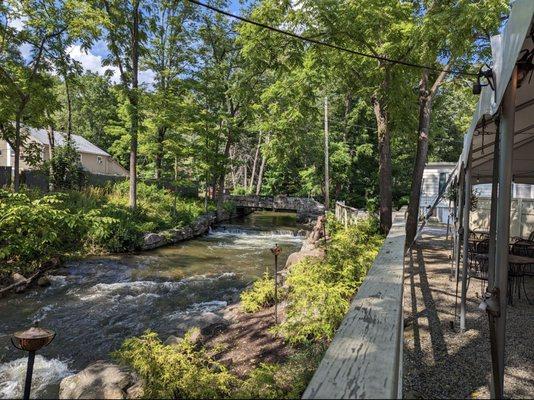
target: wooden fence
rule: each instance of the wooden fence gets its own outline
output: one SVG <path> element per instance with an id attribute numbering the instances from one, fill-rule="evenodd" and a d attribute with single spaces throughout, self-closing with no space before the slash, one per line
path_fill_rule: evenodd
<path id="1" fill-rule="evenodd" d="M 368 274 L 351 304 L 350 308 L 304 394 L 304 399 L 336 398 L 402 398 L 402 360 L 403 338 L 403 318 L 402 314 L 405 226 L 404 212 L 395 213 L 394 223 Z"/>
<path id="2" fill-rule="evenodd" d="M 356 223 L 360 219 L 368 217 L 369 213 L 367 211 L 359 210 L 355 208 L 345 205 L 344 202 L 339 202 L 339 201 L 335 203 L 335 218 L 346 226 Z"/>

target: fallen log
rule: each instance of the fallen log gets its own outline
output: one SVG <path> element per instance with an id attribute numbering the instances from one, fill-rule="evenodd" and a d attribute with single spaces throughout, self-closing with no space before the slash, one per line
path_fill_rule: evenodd
<path id="1" fill-rule="evenodd" d="M 46 271 L 54 268 L 60 265 L 60 259 L 56 257 L 42 263 L 34 274 L 33 274 L 28 278 L 12 284 L 4 288 L 0 289 L 0 297 L 12 291 L 19 292 L 24 291 L 28 287 L 35 281 Z"/>

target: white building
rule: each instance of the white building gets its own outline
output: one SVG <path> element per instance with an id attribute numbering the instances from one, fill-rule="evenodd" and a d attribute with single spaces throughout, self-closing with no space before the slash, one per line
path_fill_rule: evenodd
<path id="1" fill-rule="evenodd" d="M 423 178 L 421 190 L 420 207 L 420 214 L 425 215 L 427 211 L 433 204 L 440 193 L 444 190 L 450 175 L 453 171 L 457 163 L 445 162 L 428 162 L 425 167 L 423 174 Z M 446 223 L 449 215 L 449 201 L 443 197 L 432 214 L 441 222 Z"/>

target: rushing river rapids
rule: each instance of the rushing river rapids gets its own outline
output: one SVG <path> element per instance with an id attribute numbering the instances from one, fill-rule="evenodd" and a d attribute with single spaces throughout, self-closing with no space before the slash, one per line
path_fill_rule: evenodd
<path id="1" fill-rule="evenodd" d="M 176 324 L 185 316 L 219 309 L 238 299 L 239 292 L 267 269 L 272 269 L 273 260 L 269 248 L 277 243 L 284 249 L 279 263 L 283 264 L 290 253 L 299 249 L 303 238 L 296 233 L 300 228 L 291 214 L 261 212 L 253 214 L 242 220 L 214 229 L 209 235 L 177 245 L 139 254 L 93 258 L 68 263 L 51 277 L 52 285 L 45 289 L 36 289 L 0 300 L 0 398 L 21 397 L 26 363 L 25 355 L 12 347 L 9 341 L 10 334 L 37 322 L 42 326 L 55 330 L 58 335 L 52 344 L 40 351 L 36 359 L 31 397 L 57 397 L 58 384 L 62 378 L 87 366 L 92 361 L 109 358 L 109 353 L 118 348 L 125 338 L 140 334 L 149 328 L 158 332 L 163 339 L 176 331 Z"/>

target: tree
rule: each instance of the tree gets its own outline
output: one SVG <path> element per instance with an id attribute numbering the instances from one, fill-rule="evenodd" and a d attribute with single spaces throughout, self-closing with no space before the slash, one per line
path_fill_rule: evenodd
<path id="1" fill-rule="evenodd" d="M 110 52 L 109 56 L 105 59 L 106 65 L 113 65 L 119 69 L 120 81 L 129 103 L 130 131 L 130 156 L 129 160 L 130 178 L 129 203 L 132 210 L 137 208 L 137 160 L 139 125 L 139 65 L 140 53 L 145 51 L 144 45 L 146 40 L 145 23 L 143 17 L 141 0 L 134 0 L 127 2 L 116 0 L 103 0 L 96 3 L 104 10 L 105 18 L 104 23 L 106 40 Z"/>
<path id="2" fill-rule="evenodd" d="M 424 0 L 419 2 L 419 7 L 416 15 L 422 22 L 418 33 L 415 37 L 415 48 L 419 49 L 419 56 L 417 61 L 426 65 L 433 65 L 443 70 L 431 74 L 430 69 L 422 69 L 419 85 L 419 113 L 417 149 L 412 181 L 406 226 L 406 245 L 410 245 L 415 237 L 419 212 L 419 204 L 423 174 L 428 152 L 429 132 L 433 102 L 440 87 L 450 73 L 454 76 L 453 69 L 463 69 L 475 55 L 484 58 L 484 47 L 488 56 L 489 40 L 490 34 L 497 32 L 501 18 L 508 8 L 507 2 L 502 0 L 486 0 L 476 3 L 447 1 L 437 2 Z M 456 21 L 451 25 L 447 21 Z"/>
<path id="3" fill-rule="evenodd" d="M 22 127 L 24 122 L 32 118 L 37 118 L 45 112 L 46 99 L 39 98 L 43 84 L 47 85 L 47 72 L 50 72 L 53 65 L 58 65 L 59 53 L 63 53 L 69 40 L 80 40 L 83 45 L 88 45 L 97 32 L 94 21 L 96 17 L 82 1 L 63 1 L 47 0 L 43 1 L 27 0 L 9 0 L 0 5 L 2 13 L 0 28 L 0 87 L 3 94 L 0 121 L 0 134 L 14 150 L 14 189 L 18 191 L 20 183 L 20 152 L 24 142 Z M 28 54 L 22 54 L 22 48 L 29 49 Z"/>

